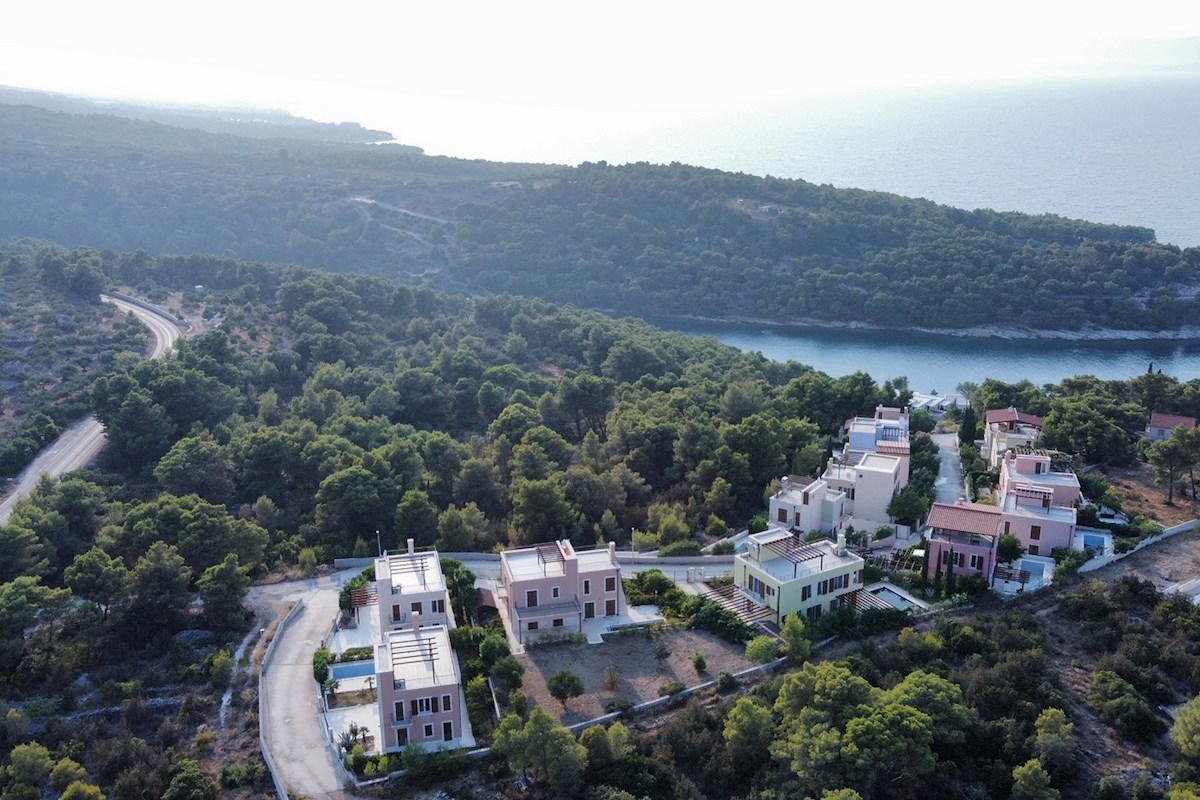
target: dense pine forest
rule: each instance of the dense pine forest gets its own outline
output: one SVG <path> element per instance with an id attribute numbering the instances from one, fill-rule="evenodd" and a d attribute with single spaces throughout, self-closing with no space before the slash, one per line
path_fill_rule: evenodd
<path id="1" fill-rule="evenodd" d="M 218 783 L 243 796 L 267 790 L 253 744 L 242 751 L 193 727 L 210 724 L 231 679 L 240 724 L 254 726 L 252 676 L 236 672 L 229 653 L 251 621 L 241 604 L 250 579 L 372 549 L 376 529 L 388 548 L 409 537 L 450 550 L 489 549 L 567 535 L 580 544 L 608 541 L 695 546 L 692 531 L 724 532 L 762 511 L 764 490 L 778 474 L 819 470 L 846 417 L 907 398 L 903 380 L 878 381 L 860 372 L 836 377 L 580 309 L 510 296 L 472 298 L 366 277 L 197 256 L 163 257 L 24 244 L 6 250 L 3 273 L 49 304 L 96 310 L 94 298 L 72 293 L 63 276 L 90 274 L 220 324 L 184 341 L 172 357 L 150 362 L 129 351 L 104 358 L 93 371 L 89 402 L 111 439 L 98 468 L 43 485 L 4 525 L 2 693 L 7 705 L 8 791 L 22 797 L 56 780 L 98 786 L 112 799 L 214 792 Z M 718 694 L 688 706 L 663 725 L 588 734 L 553 764 L 523 744 L 535 732 L 562 739 L 544 713 L 499 724 L 498 776 L 507 764 L 529 775 L 531 796 L 587 791 L 597 797 L 1051 797 L 1031 791 L 1151 797 L 1166 784 L 1167 772 L 1129 766 L 1172 762 L 1173 798 L 1194 774 L 1186 744 L 1172 748 L 1157 706 L 1182 702 L 1200 692 L 1195 608 L 1134 579 L 1108 585 L 1079 582 L 1007 608 L 981 597 L 975 613 L 888 634 L 831 617 L 828 629 L 865 642 L 840 659 L 821 657 L 742 696 Z M 1048 434 L 1116 463 L 1133 457 L 1132 435 L 1149 405 L 1195 414 L 1199 386 L 1149 372 L 1127 382 L 1075 378 L 1052 388 L 987 381 L 974 392 L 984 406 L 1017 404 L 1045 414 Z M 937 455 L 927 464 L 914 455 L 913 484 L 932 487 Z M 1085 641 L 1063 641 L 1061 631 L 1078 629 Z M 1064 656 L 1084 675 L 1061 671 Z M 1105 758 L 1084 757 L 1083 741 Z"/>

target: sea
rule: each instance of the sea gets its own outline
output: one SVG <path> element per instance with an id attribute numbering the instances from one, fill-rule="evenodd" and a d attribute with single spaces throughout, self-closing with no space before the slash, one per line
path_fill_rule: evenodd
<path id="1" fill-rule="evenodd" d="M 477 157 L 576 164 L 584 161 L 681 163 L 832 185 L 886 191 L 960 207 L 1044 214 L 1153 228 L 1159 241 L 1183 247 L 1200 246 L 1200 76 L 1153 76 L 909 90 L 798 101 L 756 111 L 724 115 L 717 110 L 703 120 L 660 120 L 638 125 L 625 118 L 590 118 L 585 130 L 574 129 L 569 114 L 545 120 L 530 152 L 498 130 L 493 153 L 470 153 Z M 958 382 L 993 378 L 1053 383 L 1077 373 L 1127 379 L 1151 366 L 1184 380 L 1200 376 L 1200 342 L 1195 340 L 1037 341 L 939 336 L 934 334 L 782 328 L 759 325 L 719 325 L 660 319 L 657 324 L 691 333 L 714 336 L 731 345 L 779 360 L 797 360 L 837 376 L 862 369 L 878 379 L 905 375 L 914 389 L 950 391 Z"/>

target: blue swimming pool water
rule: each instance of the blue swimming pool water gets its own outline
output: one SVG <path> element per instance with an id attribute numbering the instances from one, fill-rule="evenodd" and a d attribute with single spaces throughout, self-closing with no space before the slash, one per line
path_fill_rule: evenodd
<path id="1" fill-rule="evenodd" d="M 886 587 L 879 587 L 870 591 L 871 593 L 887 602 L 896 608 L 904 610 L 916 608 L 915 604 L 896 592 Z"/>
<path id="2" fill-rule="evenodd" d="M 335 663 L 330 666 L 331 674 L 333 678 L 340 680 L 351 678 L 360 678 L 369 676 L 374 674 L 374 662 L 372 658 L 367 660 L 339 663 Z"/>

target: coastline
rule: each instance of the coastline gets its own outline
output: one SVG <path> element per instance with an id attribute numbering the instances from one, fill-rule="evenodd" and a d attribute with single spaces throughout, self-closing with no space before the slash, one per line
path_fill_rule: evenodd
<path id="1" fill-rule="evenodd" d="M 917 333 L 934 336 L 1017 341 L 1033 340 L 1054 341 L 1182 341 L 1200 340 L 1200 326 L 1191 325 L 1168 331 L 1133 330 L 1088 327 L 1075 330 L 1061 330 L 1018 328 L 1007 328 L 997 325 L 981 325 L 964 328 L 907 327 L 901 328 L 874 325 L 859 321 L 845 322 L 810 319 L 782 322 L 758 318 L 712 317 L 693 315 L 657 314 L 650 317 L 642 317 L 652 324 L 662 321 L 675 321 L 717 325 L 741 326 L 754 325 L 781 331 L 838 330 L 873 332 Z"/>

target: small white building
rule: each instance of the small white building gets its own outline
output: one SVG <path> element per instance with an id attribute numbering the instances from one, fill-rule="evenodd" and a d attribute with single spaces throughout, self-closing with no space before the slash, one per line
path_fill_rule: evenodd
<path id="1" fill-rule="evenodd" d="M 843 529 L 847 518 L 846 495 L 820 478 L 789 476 L 781 478 L 778 489 L 769 500 L 769 522 L 783 528 L 795 530 L 805 533 L 809 531 L 837 532 Z"/>

